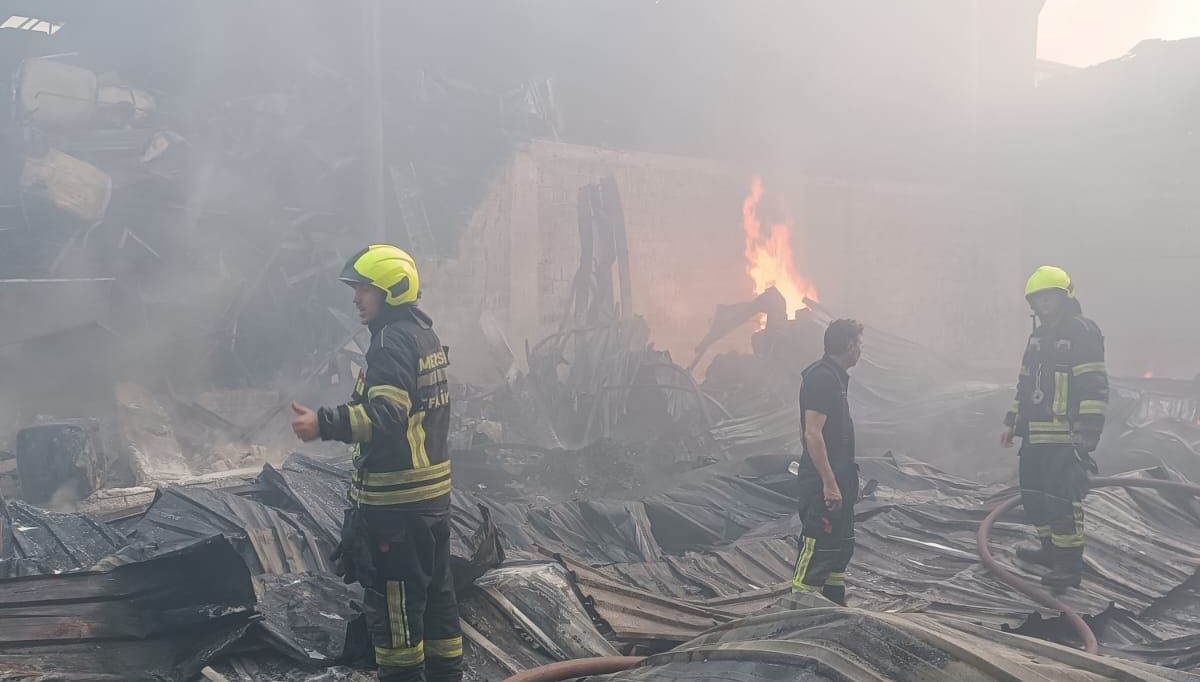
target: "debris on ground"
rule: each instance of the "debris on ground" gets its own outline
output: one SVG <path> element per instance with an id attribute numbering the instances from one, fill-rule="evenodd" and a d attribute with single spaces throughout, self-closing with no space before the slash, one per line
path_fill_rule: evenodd
<path id="1" fill-rule="evenodd" d="M 183 50 L 116 69 L 111 51 L 87 43 L 58 51 L 47 21 L 47 42 L 14 48 L 10 109 L 0 146 L 0 371 L 7 382 L 0 406 L 0 679 L 186 682 L 358 682 L 370 679 L 373 654 L 362 612 L 362 589 L 335 576 L 329 558 L 339 539 L 352 466 L 348 447 L 329 443 L 298 446 L 287 425 L 290 401 L 344 400 L 364 363 L 368 334 L 344 309 L 345 290 L 332 275 L 365 238 L 363 111 L 375 105 L 400 119 L 398 140 L 382 151 L 390 229 L 424 263 L 453 250 L 458 228 L 476 207 L 497 165 L 532 134 L 556 137 L 564 126 L 552 79 L 533 75 L 478 82 L 425 65 L 393 76 L 407 82 L 393 101 L 370 103 L 355 54 L 298 52 L 267 41 L 278 23 L 243 19 L 223 39 L 242 48 L 198 58 Z M 452 568 L 460 603 L 468 681 L 495 681 L 547 663 L 589 656 L 648 655 L 636 669 L 606 679 L 815 679 L 986 680 L 1049 679 L 1175 681 L 1200 673 L 1200 501 L 1145 490 L 1100 488 L 1087 495 L 1089 535 L 1083 584 L 1062 598 L 1092 625 L 1103 657 L 1079 653 L 1065 618 L 1010 590 L 979 565 L 976 529 L 991 508 L 1012 495 L 1016 456 L 994 444 L 997 422 L 1013 397 L 1012 381 L 873 326 L 850 393 L 863 484 L 847 609 L 789 594 L 797 547 L 797 481 L 788 468 L 801 450 L 796 397 L 804 365 L 819 356 L 832 308 L 809 298 L 795 311 L 776 287 L 717 307 L 687 366 L 653 344 L 654 331 L 636 311 L 625 209 L 640 198 L 599 172 L 560 198 L 580 260 L 562 269 L 563 297 L 549 333 L 521 345 L 486 306 L 477 311 L 495 385 L 452 384 Z M 1113 378 L 1107 430 L 1095 456 L 1107 476 L 1200 480 L 1200 382 Z M 994 556 L 1026 579 L 1045 571 L 1018 558 L 1013 548 L 1031 534 L 1017 515 L 1006 515 L 993 529 Z M 323 32 L 351 32 L 341 7 L 316 10 Z M 721 340 L 748 335 L 748 352 L 719 352 Z M 187 24 L 202 7 L 156 18 Z"/>

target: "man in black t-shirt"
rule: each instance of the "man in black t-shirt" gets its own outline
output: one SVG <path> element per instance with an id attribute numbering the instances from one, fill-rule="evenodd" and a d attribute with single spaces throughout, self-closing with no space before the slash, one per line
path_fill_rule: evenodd
<path id="1" fill-rule="evenodd" d="M 861 356 L 863 325 L 849 318 L 831 322 L 824 335 L 824 357 L 804 370 L 800 394 L 801 420 L 804 448 L 798 473 L 800 488 L 800 516 L 803 524 L 799 551 L 792 583 L 792 592 L 819 592 L 835 603 L 845 605 L 845 574 L 854 549 L 854 505 L 857 499 L 859 484 L 854 449 L 854 431 L 847 398 L 849 378 L 847 370 L 855 365 Z"/>

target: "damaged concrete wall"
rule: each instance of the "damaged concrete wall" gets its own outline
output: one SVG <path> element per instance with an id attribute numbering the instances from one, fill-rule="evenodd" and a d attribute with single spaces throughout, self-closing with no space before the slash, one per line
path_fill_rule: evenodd
<path id="1" fill-rule="evenodd" d="M 753 172 L 701 160 L 611 151 L 538 140 L 516 155 L 466 229 L 457 258 L 428 263 L 423 279 L 424 304 L 436 318 L 460 379 L 490 383 L 499 379 L 494 356 L 480 330 L 480 314 L 490 314 L 504 331 L 516 357 L 523 361 L 525 341 L 533 342 L 558 329 L 579 259 L 576 205 L 578 188 L 610 174 L 616 178 L 625 211 L 633 281 L 634 312 L 647 318 L 656 347 L 669 349 L 676 361 L 686 364 L 709 325 L 715 304 L 750 299 L 754 288 L 745 270 L 741 209 Z M 778 181 L 794 218 L 793 243 L 799 273 L 811 276 L 824 300 L 836 310 L 942 350 L 985 364 L 1008 366 L 1025 333 L 1020 286 L 1019 242 L 1010 228 L 1019 218 L 1017 202 L 1002 195 L 922 185 L 799 178 Z"/>

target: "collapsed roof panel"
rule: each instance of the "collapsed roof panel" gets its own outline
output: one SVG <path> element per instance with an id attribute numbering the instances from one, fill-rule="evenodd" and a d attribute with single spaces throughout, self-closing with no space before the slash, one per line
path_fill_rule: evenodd
<path id="1" fill-rule="evenodd" d="M 1012 494 L 1012 490 L 980 487 L 905 458 L 864 459 L 864 476 L 880 481 L 877 492 L 859 505 L 858 549 L 848 579 L 856 604 L 878 610 L 927 612 L 960 618 L 994 627 L 1019 628 L 1049 613 L 995 580 L 981 567 L 974 547 L 978 524 L 1000 495 Z M 647 561 L 589 561 L 562 547 L 558 535 L 533 535 L 534 551 L 557 552 L 576 573 L 584 595 L 591 599 L 597 615 L 607 621 L 617 635 L 634 640 L 683 641 L 717 622 L 751 612 L 774 594 L 786 591 L 795 558 L 797 525 L 791 516 L 760 525 L 731 543 L 680 553 L 659 548 Z M 1173 610 L 1170 616 L 1152 617 L 1166 604 L 1180 601 L 1178 589 L 1195 575 L 1194 558 L 1200 551 L 1188 505 L 1155 493 L 1103 489 L 1092 492 L 1085 506 L 1093 527 L 1087 558 L 1090 571 L 1082 589 L 1066 595 L 1067 602 L 1085 614 L 1102 617 L 1114 608 L 1141 615 L 1146 639 L 1167 640 L 1198 625 Z M 1029 536 L 1018 516 L 998 524 L 993 538 L 1005 563 L 1013 565 L 1012 544 Z M 1102 642 L 1117 649 L 1130 643 L 1127 637 L 1099 632 Z M 1016 562 L 1019 571 L 1036 582 L 1036 568 Z M 654 605 L 634 611 L 630 604 Z M 713 474 L 709 480 L 715 485 L 723 479 Z M 1070 636 L 1059 628 L 1057 636 Z"/>
<path id="2" fill-rule="evenodd" d="M 751 682 L 786 679 L 816 682 L 839 680 L 895 680 L 905 682 L 945 682 L 1006 680 L 1099 682 L 1104 681 L 1172 682 L 1197 679 L 1195 675 L 1124 660 L 1087 655 L 1069 648 L 959 622 L 949 623 L 918 614 L 889 614 L 803 604 L 788 609 L 790 598 L 776 611 L 719 626 L 671 651 L 652 656 L 632 671 L 594 678 L 597 682 L 634 681 L 701 681 L 736 680 Z"/>
<path id="3" fill-rule="evenodd" d="M 253 573 L 283 574 L 309 571 L 330 572 L 331 568 L 327 558 L 334 548 L 292 515 L 224 491 L 168 486 L 159 489 L 156 499 L 149 509 L 127 532 L 131 541 L 160 545 L 222 535 L 237 549 Z"/>
<path id="4" fill-rule="evenodd" d="M 592 620 L 581 603 L 565 569 L 555 562 L 515 562 L 490 571 L 475 583 L 480 595 L 506 614 L 543 650 L 557 660 L 598 656 L 618 655 L 616 649 L 597 632 Z"/>
<path id="5" fill-rule="evenodd" d="M 165 552 L 154 558 L 119 566 L 107 572 L 88 571 L 0 580 L 0 669 L 7 673 L 52 674 L 68 680 L 110 680 L 191 682 L 209 658 L 243 636 L 253 614 L 254 594 L 245 562 L 224 538 L 216 537 Z"/>
<path id="6" fill-rule="evenodd" d="M 309 524 L 313 528 L 319 531 L 323 540 L 333 546 L 339 542 L 343 519 L 342 510 L 347 506 L 350 470 L 347 462 L 343 467 L 317 460 L 302 454 L 293 454 L 287 458 L 281 466 L 265 465 L 261 477 L 262 483 L 281 494 Z"/>
<path id="7" fill-rule="evenodd" d="M 49 575 L 91 568 L 99 561 L 127 544 L 126 538 L 118 531 L 84 514 L 57 513 L 41 509 L 20 501 L 0 501 L 0 578 L 34 575 Z"/>

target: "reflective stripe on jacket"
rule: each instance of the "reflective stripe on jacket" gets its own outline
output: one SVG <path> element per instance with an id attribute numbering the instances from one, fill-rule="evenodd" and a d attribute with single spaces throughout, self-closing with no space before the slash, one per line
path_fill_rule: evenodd
<path id="1" fill-rule="evenodd" d="M 408 508 L 425 511 L 440 511 L 448 508 L 451 478 L 447 444 L 450 417 L 449 392 L 447 378 L 448 352 L 432 329 L 431 319 L 415 306 L 407 305 L 385 311 L 385 315 L 371 324 L 372 338 L 366 357 L 366 368 L 359 375 L 351 401 L 335 408 L 322 408 L 320 413 L 321 437 L 355 444 L 351 499 L 360 505 Z"/>
<path id="2" fill-rule="evenodd" d="M 1016 428 L 1016 433 L 1032 444 L 1073 444 L 1082 435 L 1098 440 L 1104 422 L 1109 390 L 1104 358 L 1104 340 L 1098 325 L 1081 315 L 1068 315 L 1054 328 L 1039 326 L 1030 337 L 1022 362 L 1015 399 L 1004 422 Z"/>

